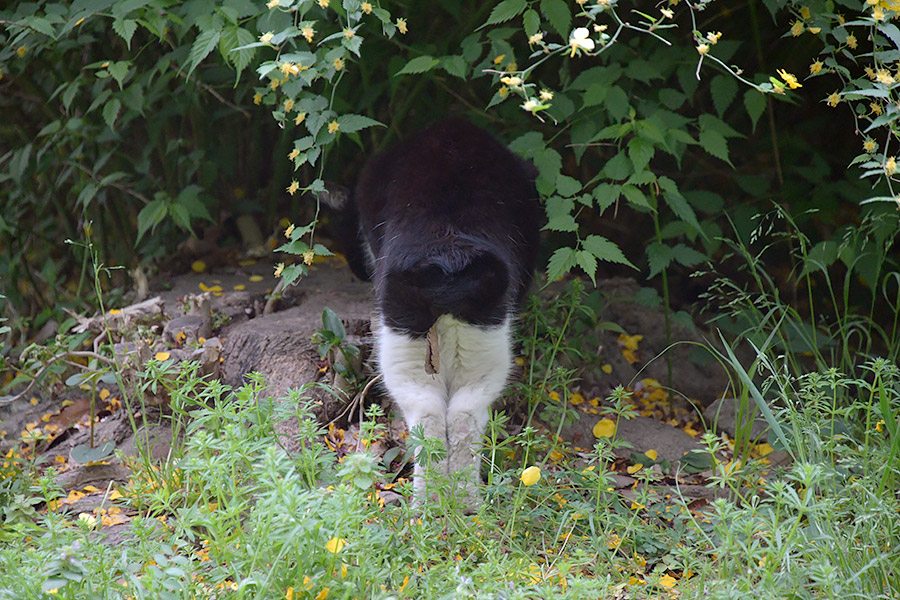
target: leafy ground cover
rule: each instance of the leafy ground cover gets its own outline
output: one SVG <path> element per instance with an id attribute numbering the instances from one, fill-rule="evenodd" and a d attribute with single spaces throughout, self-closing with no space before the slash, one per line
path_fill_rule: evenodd
<path id="1" fill-rule="evenodd" d="M 661 460 L 655 451 L 630 452 L 616 431 L 635 415 L 680 415 L 664 386 L 648 382 L 614 391 L 610 398 L 583 398 L 572 362 L 579 359 L 572 314 L 586 310 L 577 286 L 546 304 L 536 298 L 522 325 L 523 376 L 511 390 L 505 410 L 495 411 L 484 440 L 484 505 L 471 514 L 450 493 L 452 482 L 438 482 L 441 492 L 423 507 L 412 507 L 406 453 L 421 445 L 426 456 L 437 457 L 441 449 L 415 431 L 401 436 L 379 402 L 371 402 L 358 422 L 326 426 L 314 419 L 311 384 L 279 399 L 265 397 L 259 376 L 237 389 L 199 375 L 197 363 L 176 363 L 158 354 L 141 375 L 141 389 L 167 388 L 171 406 L 164 412 L 174 440 L 164 459 L 155 461 L 148 450 L 127 461 L 131 473 L 123 484 L 63 490 L 58 475 L 69 467 L 65 460 L 50 463 L 33 451 L 42 436 L 52 435 L 52 417 L 6 436 L 19 440 L 5 454 L 0 472 L 0 598 L 692 598 L 898 598 L 900 448 L 897 418 L 899 370 L 887 360 L 869 360 L 851 377 L 832 369 L 793 376 L 762 347 L 752 378 L 729 351 L 722 352 L 749 407 L 765 394 L 771 445 L 738 430 L 736 439 L 703 430 L 701 418 L 676 420 L 702 441 L 702 448 L 677 461 Z M 599 413 L 592 449 L 563 444 L 552 426 L 585 411 Z M 150 412 L 125 385 L 115 394 L 102 385 L 97 404 L 129 415 L 137 428 Z M 296 419 L 300 452 L 286 453 L 273 424 Z M 774 447 L 791 458 L 778 465 L 769 460 Z M 635 339 L 626 337 L 619 351 L 634 352 Z M 686 491 L 701 486 L 710 492 L 699 497 Z M 545 314 L 560 315 L 559 320 L 538 319 Z"/>

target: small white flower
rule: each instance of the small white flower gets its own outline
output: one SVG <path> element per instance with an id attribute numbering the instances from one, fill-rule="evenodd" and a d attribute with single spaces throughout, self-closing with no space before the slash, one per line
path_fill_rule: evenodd
<path id="1" fill-rule="evenodd" d="M 574 30 L 568 44 L 573 48 L 570 56 L 574 57 L 578 49 L 582 49 L 586 51 L 592 51 L 595 46 L 595 42 L 590 37 L 590 32 L 586 27 L 581 27 Z"/>
<path id="2" fill-rule="evenodd" d="M 522 109 L 530 112 L 534 112 L 538 108 L 539 104 L 535 99 L 529 99 L 521 105 Z"/>
<path id="3" fill-rule="evenodd" d="M 506 76 L 501 78 L 501 82 L 511 87 L 519 87 L 522 83 L 522 79 L 517 76 Z"/>

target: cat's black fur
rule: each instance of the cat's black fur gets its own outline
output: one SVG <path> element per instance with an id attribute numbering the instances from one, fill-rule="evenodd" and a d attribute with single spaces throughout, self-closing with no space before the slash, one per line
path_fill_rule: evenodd
<path id="1" fill-rule="evenodd" d="M 371 256 L 365 265 L 361 255 L 350 253 L 348 260 L 357 275 L 374 279 L 377 307 L 385 324 L 393 329 L 417 337 L 424 336 L 440 315 L 448 313 L 461 321 L 480 326 L 498 325 L 517 310 L 530 283 L 535 266 L 542 210 L 534 183 L 536 170 L 485 131 L 462 119 L 448 119 L 425 129 L 397 146 L 368 160 L 353 194 L 354 205 L 348 208 L 345 226 L 353 227 L 358 219 L 360 235 Z"/>

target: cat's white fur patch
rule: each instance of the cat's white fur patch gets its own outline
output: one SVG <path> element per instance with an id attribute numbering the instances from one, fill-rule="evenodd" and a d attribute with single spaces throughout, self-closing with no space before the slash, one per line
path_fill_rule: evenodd
<path id="1" fill-rule="evenodd" d="M 413 338 L 376 321 L 376 351 L 385 386 L 403 414 L 409 428 L 422 424 L 425 436 L 443 441 L 447 452 L 446 460 L 437 468 L 445 473 L 466 482 L 478 482 L 479 464 L 475 453 L 489 417 L 489 407 L 499 396 L 506 384 L 512 364 L 511 347 L 511 320 L 509 316 L 500 326 L 480 327 L 461 322 L 449 315 L 443 315 L 436 322 L 440 368 L 438 373 L 428 374 L 425 369 L 426 340 Z M 414 471 L 416 492 L 424 492 L 424 471 L 417 460 Z M 476 492 L 471 485 L 466 493 L 472 495 Z"/>

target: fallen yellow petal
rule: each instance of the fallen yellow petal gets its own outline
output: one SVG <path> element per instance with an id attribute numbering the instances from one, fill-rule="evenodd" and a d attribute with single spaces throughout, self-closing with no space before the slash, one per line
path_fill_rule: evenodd
<path id="1" fill-rule="evenodd" d="M 593 426 L 593 435 L 597 438 L 605 437 L 610 438 L 614 436 L 616 432 L 616 423 L 609 419 L 601 419 Z"/>
<path id="2" fill-rule="evenodd" d="M 168 360 L 171 356 L 169 352 L 159 352 L 155 354 L 155 359 L 160 362 Z"/>
<path id="3" fill-rule="evenodd" d="M 633 474 L 638 472 L 639 471 L 643 468 L 643 464 L 641 463 L 637 463 L 637 464 L 630 466 L 626 469 L 629 474 Z"/>
<path id="4" fill-rule="evenodd" d="M 335 554 L 341 552 L 341 551 L 345 544 L 345 540 L 341 538 L 333 537 L 325 546 L 328 551 Z"/>
<path id="5" fill-rule="evenodd" d="M 654 461 L 658 459 L 658 454 L 656 450 L 654 449 L 650 449 L 644 452 L 644 454 L 649 458 Z"/>
<path id="6" fill-rule="evenodd" d="M 540 480 L 541 476 L 541 471 L 539 467 L 535 466 L 531 466 L 523 470 L 520 478 L 522 482 L 525 486 L 531 486 L 535 484 Z"/>
<path id="7" fill-rule="evenodd" d="M 201 260 L 197 260 L 192 263 L 191 267 L 193 271 L 197 273 L 201 273 L 205 271 L 207 266 L 205 262 Z"/>
<path id="8" fill-rule="evenodd" d="M 673 588 L 677 584 L 677 580 L 670 575 L 667 574 L 660 578 L 658 583 L 663 586 L 667 588 Z"/>

